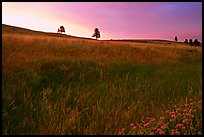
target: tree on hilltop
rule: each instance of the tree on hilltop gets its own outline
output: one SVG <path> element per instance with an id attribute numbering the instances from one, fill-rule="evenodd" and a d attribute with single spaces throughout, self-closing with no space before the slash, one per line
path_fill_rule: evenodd
<path id="1" fill-rule="evenodd" d="M 188 43 L 188 39 L 185 39 L 184 43 Z"/>
<path id="2" fill-rule="evenodd" d="M 194 45 L 196 46 L 200 46 L 200 42 L 196 39 L 194 41 Z"/>
<path id="3" fill-rule="evenodd" d="M 92 37 L 96 37 L 96 39 L 100 38 L 100 32 L 97 27 L 96 29 L 95 27 L 94 34 L 93 33 Z"/>
<path id="4" fill-rule="evenodd" d="M 192 39 L 189 39 L 189 44 L 192 45 L 193 45 Z"/>
<path id="5" fill-rule="evenodd" d="M 60 28 L 58 28 L 58 33 L 60 33 L 64 32 L 65 34 L 65 30 L 64 26 L 60 26 Z"/>
<path id="6" fill-rule="evenodd" d="M 178 40 L 177 35 L 175 38 L 176 43 Z"/>

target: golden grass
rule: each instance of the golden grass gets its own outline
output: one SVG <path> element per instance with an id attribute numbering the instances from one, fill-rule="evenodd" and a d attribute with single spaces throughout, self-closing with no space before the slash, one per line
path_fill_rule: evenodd
<path id="1" fill-rule="evenodd" d="M 184 72 L 190 68 L 189 72 L 194 72 L 197 76 L 200 71 L 201 58 L 202 52 L 201 47 L 192 47 L 179 43 L 172 42 L 171 44 L 130 42 L 104 41 L 88 40 L 84 39 L 55 37 L 40 35 L 8 34 L 2 33 L 2 60 L 4 79 L 3 84 L 4 86 L 2 95 L 4 100 L 4 106 L 18 99 L 23 100 L 18 105 L 17 114 L 27 115 L 23 119 L 18 127 L 14 126 L 9 118 L 15 118 L 19 116 L 10 113 L 9 116 L 4 116 L 5 125 L 4 134 L 12 134 L 11 131 L 21 134 L 113 134 L 117 134 L 117 130 L 120 129 L 134 120 L 140 120 L 141 116 L 158 114 L 161 107 L 157 105 L 162 102 L 166 104 L 173 101 L 176 95 L 182 95 L 183 91 L 180 87 L 185 87 L 186 83 L 190 85 L 188 81 L 192 80 L 201 81 L 200 77 L 194 77 L 193 73 Z M 40 83 L 32 82 L 40 80 L 38 77 L 44 77 L 51 73 L 52 77 L 44 80 L 48 83 L 56 76 L 52 73 L 51 69 L 56 70 L 54 73 L 59 73 L 58 75 L 71 83 L 76 80 L 76 87 L 71 89 L 68 85 L 56 84 L 54 88 L 48 86 L 44 88 Z M 128 66 L 128 71 L 122 72 L 124 76 L 120 74 L 123 69 L 114 69 L 112 74 L 108 65 L 116 63 L 123 67 L 123 63 L 135 64 L 142 65 L 141 70 L 135 71 L 138 66 Z M 200 98 L 202 84 L 194 81 L 190 87 L 195 88 L 190 95 L 191 89 L 186 89 L 185 95 L 193 96 L 197 95 L 197 85 L 198 87 L 198 98 Z M 80 61 L 88 61 L 97 63 L 93 69 L 91 65 L 75 65 Z M 178 78 L 176 82 L 172 81 L 177 77 L 173 74 L 179 75 L 181 73 L 180 77 L 188 76 L 191 77 L 182 83 L 182 78 Z M 98 81 L 94 83 L 95 89 L 92 84 L 93 80 L 89 76 L 88 71 L 94 76 L 97 76 Z M 143 77 L 143 74 L 150 73 L 151 76 L 151 71 L 155 71 L 155 76 Z M 19 73 L 15 76 L 4 76 L 12 72 L 13 75 L 19 69 L 23 74 Z M 161 65 L 158 69 L 161 73 L 157 72 L 157 68 L 151 68 L 151 64 Z M 5 115 L 9 113 L 4 107 L 3 111 Z M 34 89 L 36 86 L 42 86 L 43 89 Z M 50 96 L 58 97 L 54 102 Z M 21 112 L 21 110 L 29 108 L 28 112 Z M 66 73 L 66 77 L 62 77 L 60 73 Z M 186 57 L 190 64 L 185 65 Z M 89 82 L 88 85 L 83 81 L 85 78 Z M 163 84 L 167 85 L 169 89 L 164 89 Z M 69 66 L 73 69 L 68 74 Z M 166 67 L 162 67 L 169 63 L 173 63 Z M 134 78 L 131 73 L 141 79 Z M 26 131 L 15 131 L 15 129 L 20 129 Z M 197 63 L 194 69 L 193 61 Z M 80 66 L 84 67 L 88 67 L 87 69 L 79 68 Z M 182 70 L 180 67 L 190 67 Z M 68 77 L 74 77 L 72 82 Z M 69 62 L 64 64 L 60 60 Z M 69 61 L 72 61 L 76 64 L 72 65 Z M 78 76 L 81 80 L 77 83 Z M 172 96 L 166 98 L 166 94 Z M 38 69 L 39 66 L 45 68 Z M 94 74 L 100 72 L 98 76 Z M 106 73 L 110 73 L 108 78 Z M 26 130 L 27 126 L 31 128 Z M 103 87 L 98 89 L 97 86 Z M 33 127 L 37 128 L 32 131 Z M 41 96 L 37 96 L 39 92 Z M 79 69 L 79 72 L 74 70 Z M 27 80 L 28 76 L 31 79 Z M 117 84 L 118 78 L 120 80 Z M 177 83 L 181 84 L 179 87 Z M 47 66 L 52 68 L 46 68 Z M 173 70 L 174 67 L 178 67 Z M 196 72 L 196 68 L 199 68 Z M 132 82 L 133 84 L 127 83 Z"/>
<path id="2" fill-rule="evenodd" d="M 171 62 L 169 63 L 178 62 L 181 55 L 178 51 L 191 50 L 201 52 L 203 50 L 199 47 L 193 47 L 178 43 L 164 44 L 159 44 L 132 42 L 103 41 L 89 40 L 80 40 L 76 38 L 67 38 L 55 37 L 40 35 L 8 34 L 2 33 L 2 62 L 3 66 L 8 67 L 12 65 L 15 65 L 23 68 L 24 67 L 26 68 L 29 62 L 35 62 L 39 60 L 57 60 L 61 59 L 72 60 L 88 60 L 95 61 L 102 65 L 104 65 L 110 62 L 128 62 L 140 64 L 145 64 L 158 63 L 158 64 Z M 15 64 L 11 61 L 15 60 Z M 193 56 L 191 53 L 188 55 Z"/>

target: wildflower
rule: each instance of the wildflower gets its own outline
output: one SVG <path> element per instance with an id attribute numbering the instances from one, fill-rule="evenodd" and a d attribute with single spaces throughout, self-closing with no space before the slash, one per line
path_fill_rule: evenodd
<path id="1" fill-rule="evenodd" d="M 164 134 L 164 131 L 160 130 L 159 134 L 162 135 Z"/>
<path id="2" fill-rule="evenodd" d="M 157 132 L 160 132 L 162 130 L 159 128 L 158 127 Z"/>
<path id="3" fill-rule="evenodd" d="M 156 128 L 155 127 L 151 128 L 156 131 Z"/>
<path id="4" fill-rule="evenodd" d="M 189 105 L 187 104 L 183 105 L 186 107 Z"/>
<path id="5" fill-rule="evenodd" d="M 165 113 L 168 113 L 169 111 L 170 110 L 166 110 Z"/>
<path id="6" fill-rule="evenodd" d="M 193 115 L 191 115 L 191 118 L 194 119 L 196 117 Z"/>
<path id="7" fill-rule="evenodd" d="M 182 120 L 183 123 L 188 124 L 189 124 L 188 119 L 186 119 Z"/>
<path id="8" fill-rule="evenodd" d="M 151 124 L 147 123 L 143 125 L 145 126 L 143 127 L 147 127 Z"/>
<path id="9" fill-rule="evenodd" d="M 194 129 L 191 125 L 190 128 L 192 131 Z"/>
<path id="10" fill-rule="evenodd" d="M 186 120 L 185 123 L 187 125 L 190 123 Z"/>
<path id="11" fill-rule="evenodd" d="M 177 124 L 176 127 L 183 127 L 183 124 Z"/>
<path id="12" fill-rule="evenodd" d="M 181 116 L 181 113 L 178 113 L 177 116 Z"/>
<path id="13" fill-rule="evenodd" d="M 172 122 L 172 119 L 170 119 L 170 122 Z"/>
<path id="14" fill-rule="evenodd" d="M 174 115 L 175 113 L 174 112 L 170 112 L 170 115 Z"/>
<path id="15" fill-rule="evenodd" d="M 168 126 L 165 125 L 161 126 L 161 129 L 166 129 L 167 127 Z"/>
<path id="16" fill-rule="evenodd" d="M 155 135 L 154 132 L 150 132 L 150 135 Z"/>
<path id="17" fill-rule="evenodd" d="M 166 118 L 162 116 L 161 115 L 160 120 L 164 120 Z"/>
<path id="18" fill-rule="evenodd" d="M 187 117 L 190 117 L 192 115 L 190 114 L 186 114 Z"/>
<path id="19" fill-rule="evenodd" d="M 122 131 L 125 131 L 125 128 L 122 128 Z"/>
<path id="20" fill-rule="evenodd" d="M 185 130 L 187 128 L 184 126 L 182 126 L 182 129 Z"/>
<path id="21" fill-rule="evenodd" d="M 175 132 L 173 131 L 172 130 L 171 135 L 175 135 Z"/>
<path id="22" fill-rule="evenodd" d="M 174 119 L 176 119 L 176 116 L 174 115 L 170 116 Z"/>
<path id="23" fill-rule="evenodd" d="M 180 133 L 177 129 L 175 132 L 175 135 L 180 135 Z"/>
<path id="24" fill-rule="evenodd" d="M 130 126 L 133 127 L 134 125 L 134 123 L 131 123 Z"/>
<path id="25" fill-rule="evenodd" d="M 195 103 L 190 103 L 190 106 L 193 106 L 194 104 Z"/>
<path id="26" fill-rule="evenodd" d="M 199 130 L 198 135 L 202 135 L 202 132 L 200 131 Z"/>
<path id="27" fill-rule="evenodd" d="M 134 129 L 136 129 L 136 126 L 131 127 Z"/>
<path id="28" fill-rule="evenodd" d="M 151 117 L 150 122 L 155 121 L 155 120 L 156 119 L 152 118 Z"/>

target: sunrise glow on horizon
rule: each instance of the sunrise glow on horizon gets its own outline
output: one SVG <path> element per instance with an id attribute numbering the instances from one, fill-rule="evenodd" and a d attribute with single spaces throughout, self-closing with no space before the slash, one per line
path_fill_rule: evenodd
<path id="1" fill-rule="evenodd" d="M 202 42 L 202 2 L 2 2 L 2 24 L 5 24 L 29 29 L 39 31 L 56 33 L 58 29 L 61 25 L 65 27 L 65 34 L 80 37 L 93 38 L 94 28 L 98 27 L 101 34 L 101 40 L 118 39 L 154 39 L 173 40 L 176 35 L 179 41 L 183 42 L 186 39 L 197 39 Z"/>

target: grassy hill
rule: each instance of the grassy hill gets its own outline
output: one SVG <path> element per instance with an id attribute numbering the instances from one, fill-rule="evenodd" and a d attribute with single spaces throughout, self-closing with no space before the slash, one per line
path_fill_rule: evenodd
<path id="1" fill-rule="evenodd" d="M 19 27 L 9 25 L 3 24 L 2 25 L 2 33 L 16 34 L 20 34 L 33 35 L 42 35 L 46 36 L 59 37 L 73 38 L 84 39 L 88 39 L 92 40 L 89 38 L 83 38 L 69 35 L 57 33 L 51 33 L 39 31 L 32 30 Z"/>
<path id="2" fill-rule="evenodd" d="M 198 134 L 202 129 L 202 112 L 200 103 L 202 100 L 202 47 L 193 47 L 186 44 L 160 40 L 155 41 L 147 40 L 137 40 L 133 41 L 123 40 L 95 40 L 64 35 L 60 34 L 40 32 L 36 31 L 4 25 L 2 25 L 2 133 L 5 134 L 71 134 L 92 134 L 96 135 L 123 134 L 149 134 L 153 132 L 160 135 L 161 131 L 155 131 L 149 127 L 161 128 L 162 123 L 169 128 L 162 128 L 164 134 L 171 134 L 171 129 L 178 129 L 179 134 Z M 148 117 L 156 120 L 149 126 L 142 126 L 147 123 Z M 184 120 L 185 129 L 181 129 L 176 125 Z M 172 111 L 176 113 L 175 117 L 169 114 Z M 191 118 L 187 119 L 190 113 Z M 181 116 L 177 116 L 179 112 Z M 161 121 L 161 117 L 165 119 Z"/>

